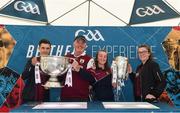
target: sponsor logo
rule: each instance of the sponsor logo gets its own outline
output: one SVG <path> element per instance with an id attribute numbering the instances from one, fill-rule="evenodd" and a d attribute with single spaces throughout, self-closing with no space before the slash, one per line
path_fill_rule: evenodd
<path id="1" fill-rule="evenodd" d="M 99 30 L 93 30 L 95 31 L 87 30 L 86 31 L 81 29 L 79 31 L 78 29 L 75 33 L 75 36 L 81 35 L 85 36 L 85 38 L 89 41 L 93 41 L 91 40 L 97 41 L 102 40 L 100 41 L 105 41 L 102 35 Z"/>
<path id="2" fill-rule="evenodd" d="M 152 7 L 148 6 L 147 6 L 144 8 L 139 8 L 136 10 L 136 14 L 140 17 L 150 16 L 155 15 L 162 13 L 164 13 L 166 12 L 157 5 L 152 5 Z"/>
<path id="3" fill-rule="evenodd" d="M 23 11 L 29 13 L 36 14 L 40 15 L 40 11 L 38 5 L 32 2 L 18 1 L 16 2 L 15 2 L 14 6 L 15 10 L 19 11 Z"/>

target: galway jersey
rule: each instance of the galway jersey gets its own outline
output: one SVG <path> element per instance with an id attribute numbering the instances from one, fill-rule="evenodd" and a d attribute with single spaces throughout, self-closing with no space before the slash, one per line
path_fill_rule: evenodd
<path id="1" fill-rule="evenodd" d="M 81 77 L 79 72 L 73 71 L 72 69 L 72 87 L 69 87 L 66 85 L 62 88 L 61 93 L 61 99 L 64 100 L 88 100 L 89 90 L 89 82 Z M 69 54 L 65 56 L 68 57 L 75 59 L 83 68 L 83 69 L 87 69 L 92 67 L 94 63 L 94 60 L 89 56 L 85 54 L 83 54 L 79 56 L 78 57 L 73 54 Z"/>

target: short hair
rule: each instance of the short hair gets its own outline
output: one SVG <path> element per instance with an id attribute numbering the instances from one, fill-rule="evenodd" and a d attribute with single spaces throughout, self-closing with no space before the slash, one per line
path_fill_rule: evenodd
<path id="1" fill-rule="evenodd" d="M 86 36 L 81 35 L 77 36 L 76 36 L 74 40 L 74 41 L 78 40 L 82 40 L 85 44 L 87 41 L 85 37 Z"/>
<path id="2" fill-rule="evenodd" d="M 145 44 L 142 44 L 138 46 L 138 50 L 139 48 L 143 48 L 143 47 L 147 49 L 150 54 L 149 59 L 152 60 L 153 60 L 152 50 L 151 49 L 149 45 Z"/>
<path id="3" fill-rule="evenodd" d="M 43 43 L 45 44 L 49 44 L 51 47 L 51 44 L 49 40 L 45 39 L 41 39 L 39 42 L 39 46 Z"/>

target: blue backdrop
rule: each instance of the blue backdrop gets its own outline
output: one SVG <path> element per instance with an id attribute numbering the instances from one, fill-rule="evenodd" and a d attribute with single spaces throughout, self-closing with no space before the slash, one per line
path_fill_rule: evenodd
<path id="1" fill-rule="evenodd" d="M 22 73 L 23 70 L 28 58 L 38 55 L 38 42 L 43 38 L 50 40 L 52 44 L 52 48 L 51 55 L 62 56 L 73 50 L 73 40 L 76 35 L 84 35 L 88 41 L 88 46 L 86 50 L 87 54 L 91 55 L 91 56 L 95 57 L 96 52 L 100 49 L 106 49 L 109 54 L 109 64 L 111 64 L 113 57 L 120 55 L 125 56 L 129 58 L 129 61 L 135 71 L 135 67 L 140 63 L 138 59 L 137 52 L 136 50 L 138 45 L 145 43 L 151 45 L 155 60 L 159 63 L 162 71 L 166 70 L 170 67 L 168 61 L 167 57 L 165 53 L 161 44 L 171 29 L 171 27 L 76 27 L 68 26 L 70 27 L 64 26 L 6 26 L 7 29 L 15 40 L 16 40 L 16 44 L 12 54 L 8 63 L 8 67 L 18 72 L 18 73 Z M 129 79 L 125 84 L 126 85 L 123 90 L 125 95 L 125 101 L 133 101 L 132 85 Z"/>

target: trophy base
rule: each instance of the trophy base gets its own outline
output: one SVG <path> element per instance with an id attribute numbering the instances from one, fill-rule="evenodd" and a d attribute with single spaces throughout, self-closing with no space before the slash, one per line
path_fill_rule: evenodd
<path id="1" fill-rule="evenodd" d="M 45 85 L 42 85 L 46 88 L 62 88 L 63 86 L 58 82 L 53 82 L 48 81 L 48 83 L 47 81 Z"/>

